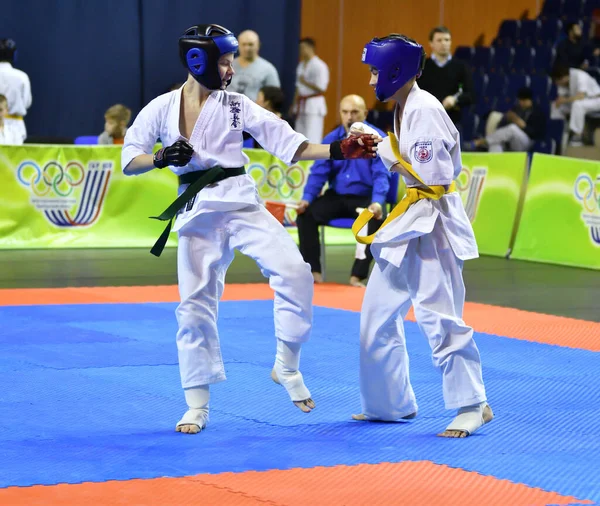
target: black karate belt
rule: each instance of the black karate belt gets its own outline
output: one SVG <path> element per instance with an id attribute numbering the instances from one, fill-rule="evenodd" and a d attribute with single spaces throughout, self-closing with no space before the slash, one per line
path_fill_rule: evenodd
<path id="1" fill-rule="evenodd" d="M 159 258 L 167 242 L 172 226 L 172 221 L 180 210 L 201 190 L 205 187 L 213 183 L 229 178 L 246 174 L 245 167 L 226 168 L 226 170 L 218 165 L 207 170 L 190 172 L 179 176 L 179 184 L 190 184 L 164 212 L 158 216 L 149 218 L 169 222 L 163 232 L 149 252 Z"/>

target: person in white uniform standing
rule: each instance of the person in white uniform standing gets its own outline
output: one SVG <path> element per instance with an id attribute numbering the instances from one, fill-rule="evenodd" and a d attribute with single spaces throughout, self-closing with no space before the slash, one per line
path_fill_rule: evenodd
<path id="1" fill-rule="evenodd" d="M 409 362 L 403 325 L 403 321 L 412 303 L 419 328 L 431 345 L 433 365 L 441 372 L 445 409 L 458 410 L 458 415 L 440 436 L 449 437 L 467 437 L 494 417 L 486 399 L 479 352 L 473 338 L 473 330 L 462 320 L 465 292 L 462 274 L 463 261 L 478 257 L 478 251 L 473 231 L 453 182 L 461 171 L 459 134 L 440 102 L 431 94 L 420 89 L 415 81 L 423 69 L 425 53 L 421 45 L 402 35 L 393 34 L 383 38 L 375 38 L 364 47 L 362 61 L 370 66 L 371 80 L 379 101 L 396 101 L 394 130 L 379 146 L 379 153 L 386 167 L 401 174 L 407 186 L 406 196 L 390 214 L 378 232 L 365 238 L 357 235 L 357 241 L 370 243 L 376 264 L 369 279 L 361 313 L 360 334 L 360 382 L 362 413 L 352 417 L 358 420 L 394 420 L 414 418 L 419 410 L 409 376 Z M 365 209 L 352 227 L 356 236 L 373 215 Z"/>
<path id="2" fill-rule="evenodd" d="M 311 143 L 319 143 L 323 140 L 324 120 L 327 113 L 326 101 L 324 95 L 329 83 L 329 69 L 326 63 L 315 54 L 315 41 L 310 38 L 305 38 L 300 41 L 299 51 L 300 55 L 300 62 L 297 67 L 296 76 L 296 91 L 292 108 L 295 116 L 295 129 L 306 136 Z"/>
<path id="3" fill-rule="evenodd" d="M 287 163 L 309 159 L 374 157 L 379 136 L 359 135 L 328 145 L 309 144 L 304 136 L 294 131 L 287 123 L 241 94 L 225 92 L 234 73 L 233 59 L 239 43 L 230 31 L 218 25 L 198 25 L 188 29 L 179 40 L 180 57 L 189 74 L 185 86 L 156 98 L 144 107 L 126 133 L 122 155 L 123 172 L 129 176 L 167 167 L 180 177 L 179 198 L 158 218 L 170 222 L 152 252 L 159 256 L 170 231 L 171 220 L 176 217 L 174 229 L 178 232 L 178 277 L 181 302 L 176 311 L 178 323 L 177 343 L 181 378 L 188 410 L 175 427 L 178 432 L 197 433 L 207 425 L 209 409 L 209 385 L 226 380 L 217 328 L 218 302 L 223 291 L 225 275 L 237 249 L 256 260 L 275 293 L 274 312 L 276 342 L 276 359 L 271 375 L 274 381 L 284 386 L 295 405 L 308 413 L 316 406 L 299 370 L 301 344 L 309 339 L 312 323 L 313 279 L 293 240 L 280 223 L 262 205 L 252 177 L 245 173 L 244 166 L 249 160 L 242 150 L 243 131 L 247 131 L 268 151 Z M 152 156 L 153 146 L 159 137 L 164 147 Z"/>
<path id="4" fill-rule="evenodd" d="M 30 81 L 28 75 L 23 71 L 13 67 L 16 57 L 17 47 L 15 43 L 12 39 L 0 39 L 0 94 L 5 96 L 7 100 L 9 109 L 6 118 L 12 122 L 19 138 L 23 140 L 27 137 L 24 117 L 32 103 L 32 98 Z"/>

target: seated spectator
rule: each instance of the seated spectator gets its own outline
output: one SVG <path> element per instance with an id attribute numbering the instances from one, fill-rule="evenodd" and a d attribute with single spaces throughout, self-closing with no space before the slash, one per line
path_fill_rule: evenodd
<path id="1" fill-rule="evenodd" d="M 545 139 L 547 118 L 543 111 L 533 102 L 533 94 L 531 88 L 521 88 L 517 95 L 517 104 L 505 114 L 494 132 L 487 136 L 465 144 L 466 150 L 487 150 L 494 152 L 513 151 L 517 152 L 528 151 L 533 145 L 536 140 Z"/>
<path id="2" fill-rule="evenodd" d="M 256 103 L 262 107 L 272 112 L 281 118 L 283 113 L 284 97 L 283 91 L 279 87 L 271 86 L 263 86 L 259 91 L 257 95 Z"/>
<path id="3" fill-rule="evenodd" d="M 284 104 L 284 96 L 283 92 L 280 88 L 272 86 L 264 86 L 258 91 L 256 103 L 281 118 Z M 262 149 L 262 148 L 255 139 L 251 137 L 249 133 L 243 132 L 244 141 L 243 146 L 245 148 L 258 149 Z"/>
<path id="4" fill-rule="evenodd" d="M 572 22 L 565 26 L 567 37 L 557 44 L 555 63 L 571 68 L 587 69 L 590 65 L 585 56 L 591 53 L 596 57 L 600 55 L 600 49 L 594 49 L 585 45 L 582 38 L 582 28 L 580 22 Z"/>
<path id="5" fill-rule="evenodd" d="M 98 144 L 123 144 L 125 134 L 127 130 L 127 125 L 131 118 L 131 110 L 125 106 L 120 104 L 116 104 L 108 109 L 105 114 L 105 130 L 98 138 Z"/>
<path id="6" fill-rule="evenodd" d="M 8 101 L 4 95 L 0 95 L 0 145 L 22 145 L 25 139 L 25 135 L 22 127 L 19 121 L 8 118 Z"/>
<path id="7" fill-rule="evenodd" d="M 297 222 L 300 250 L 305 261 L 309 263 L 316 283 L 322 282 L 319 234 L 318 227 L 336 218 L 357 218 L 356 208 L 369 208 L 376 217 L 369 222 L 368 234 L 375 233 L 381 225 L 390 181 L 388 172 L 379 157 L 374 159 L 336 161 L 332 160 L 323 160 L 315 162 L 311 169 L 302 199 L 299 203 Z M 364 121 L 368 110 L 362 97 L 350 95 L 343 98 L 340 105 L 341 125 L 324 137 L 323 143 L 327 144 L 345 138 L 353 122 L 362 122 L 378 130 Z M 369 247 L 359 252 L 351 271 L 350 284 L 359 287 L 365 287 L 363 282 L 368 276 L 370 264 L 373 258 Z M 330 186 L 323 196 L 319 196 L 327 182 Z M 378 129 L 379 134 L 385 138 L 384 133 Z"/>
<path id="8" fill-rule="evenodd" d="M 552 78 L 557 87 L 558 97 L 552 105 L 551 117 L 561 119 L 569 118 L 570 146 L 583 146 L 583 134 L 585 126 L 585 118 L 587 113 L 600 111 L 600 84 L 585 71 L 557 64 L 552 71 Z"/>

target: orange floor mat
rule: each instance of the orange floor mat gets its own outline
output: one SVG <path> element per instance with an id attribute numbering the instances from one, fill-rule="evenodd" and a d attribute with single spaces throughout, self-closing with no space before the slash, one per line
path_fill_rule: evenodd
<path id="1" fill-rule="evenodd" d="M 476 303 L 468 302 L 465 306 L 465 321 L 477 331 L 547 344 L 600 351 L 600 323 L 586 321 Z M 0 289 L 0 305 L 15 305 L 112 303 L 174 302 L 178 301 L 178 291 L 176 286 L 136 286 L 134 287 L 84 287 L 41 289 Z M 345 285 L 324 284 L 315 286 L 314 305 L 360 312 L 364 290 Z M 272 300 L 273 293 L 267 284 L 230 284 L 225 287 L 223 300 Z M 407 317 L 414 322 L 414 315 L 411 309 Z"/>
<path id="2" fill-rule="evenodd" d="M 255 472 L 208 474 L 179 478 L 163 478 L 66 485 L 0 488 L 0 503 L 4 505 L 30 504 L 61 505 L 100 504 L 105 505 L 159 504 L 164 505 L 264 505 L 308 506 L 421 505 L 500 506 L 586 504 L 594 503 L 547 491 L 426 461 L 416 462 L 388 463 Z"/>

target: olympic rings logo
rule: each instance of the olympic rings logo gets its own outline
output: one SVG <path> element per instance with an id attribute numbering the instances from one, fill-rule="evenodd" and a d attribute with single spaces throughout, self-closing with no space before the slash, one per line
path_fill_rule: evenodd
<path id="1" fill-rule="evenodd" d="M 55 161 L 47 162 L 42 169 L 34 162 L 30 161 L 23 161 L 17 169 L 17 176 L 20 182 L 25 186 L 30 187 L 36 196 L 45 196 L 49 194 L 51 190 L 59 197 L 67 197 L 71 195 L 76 187 L 80 185 L 84 181 L 85 173 L 83 165 L 75 161 L 71 161 L 63 168 L 60 164 Z"/>
<path id="2" fill-rule="evenodd" d="M 261 198 L 268 198 L 276 192 L 281 199 L 290 199 L 296 191 L 303 188 L 306 180 L 306 176 L 305 172 L 300 166 L 296 165 L 286 168 L 273 164 L 267 170 L 262 164 L 254 163 L 249 166 L 248 172 L 254 179 L 259 190 Z"/>
<path id="3" fill-rule="evenodd" d="M 589 213 L 597 213 L 600 209 L 600 195 L 598 189 L 600 185 L 600 176 L 597 176 L 595 184 L 590 174 L 581 174 L 576 179 L 574 187 L 574 193 L 577 200 L 581 201 L 585 211 Z"/>

